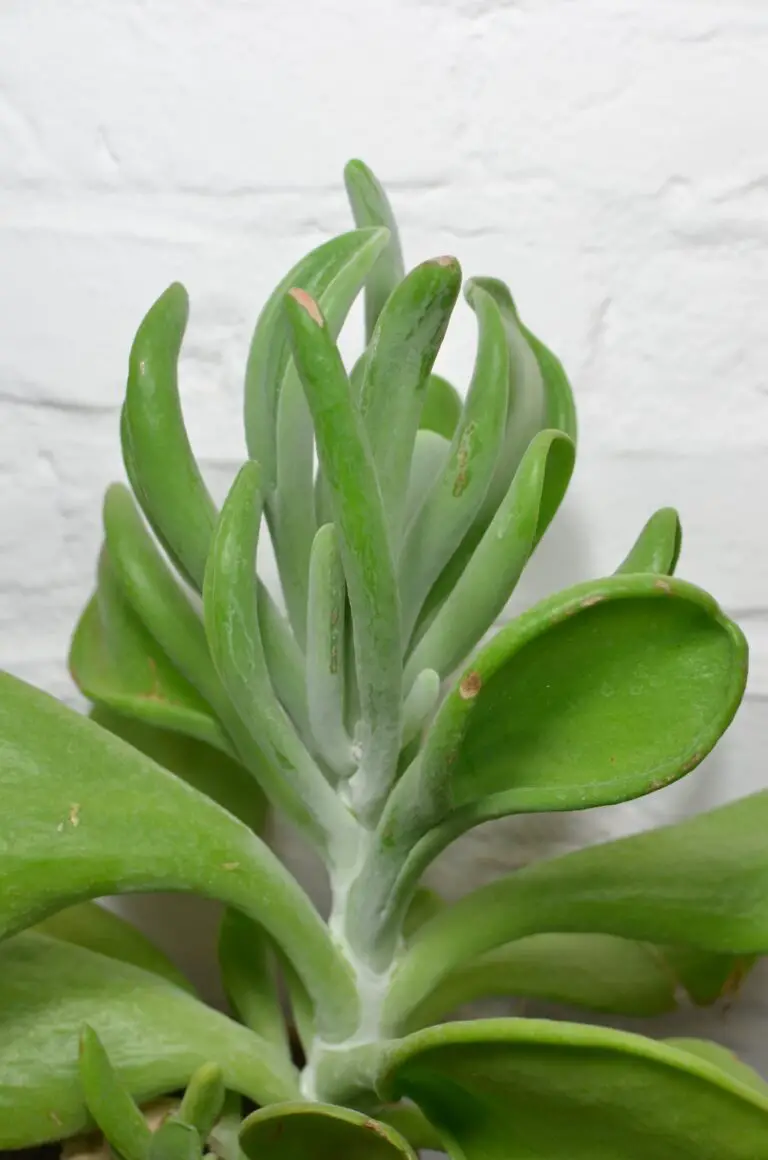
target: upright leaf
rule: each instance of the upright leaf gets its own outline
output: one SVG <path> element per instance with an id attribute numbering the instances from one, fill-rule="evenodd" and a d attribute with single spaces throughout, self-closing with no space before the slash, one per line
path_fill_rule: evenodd
<path id="1" fill-rule="evenodd" d="M 97 1033 L 87 1024 L 80 1037 L 80 1058 L 79 1071 L 86 1108 L 113 1149 L 126 1160 L 146 1160 L 151 1142 L 151 1133 L 144 1117 L 128 1091 L 123 1086 L 116 1075 Z"/>
<path id="2" fill-rule="evenodd" d="M 196 1130 L 200 1140 L 205 1141 L 217 1122 L 224 1108 L 225 1100 L 225 1089 L 222 1069 L 217 1063 L 207 1063 L 197 1070 L 190 1079 L 180 1105 L 177 1115 L 178 1120 Z"/>
<path id="3" fill-rule="evenodd" d="M 355 1020 L 356 1001 L 350 977 L 317 911 L 279 861 L 251 830 L 211 801 L 115 737 L 43 693 L 10 676 L 0 675 L 0 789 L 5 807 L 0 832 L 0 879 L 7 887 L 0 894 L 0 934 L 12 934 L 79 900 L 129 892 L 169 890 L 187 891 L 222 900 L 260 922 L 293 962 L 318 1009 L 318 1021 L 329 1020 L 338 1036 Z"/>
<path id="4" fill-rule="evenodd" d="M 0 1148 L 27 1147 L 65 1138 L 90 1125 L 78 1070 L 77 1044 L 85 1021 L 94 1029 L 105 1049 L 118 1081 L 140 1105 L 183 1086 L 202 1064 L 212 1060 L 220 1064 L 227 1086 L 260 1102 L 296 1098 L 296 1075 L 292 1068 L 257 1036 L 154 974 L 79 947 L 27 932 L 0 945 L 0 1018 L 4 1032 L 0 1044 Z M 109 1098 L 103 1077 L 96 1076 L 91 1094 L 94 1115 L 102 1097 Z"/>
<path id="5" fill-rule="evenodd" d="M 460 420 L 463 404 L 460 396 L 454 387 L 444 378 L 434 373 L 429 376 L 419 423 L 421 429 L 433 432 L 450 441 L 454 434 Z"/>
<path id="6" fill-rule="evenodd" d="M 220 931 L 218 954 L 223 983 L 230 1002 L 241 1021 L 288 1057 L 289 1049 L 283 1012 L 277 987 L 276 965 L 271 947 L 261 928 L 244 914 L 229 908 L 225 913 Z"/>
<path id="7" fill-rule="evenodd" d="M 362 719 L 360 768 L 355 777 L 362 790 L 356 800 L 360 810 L 375 810 L 386 793 L 395 770 L 400 738 L 401 686 L 401 656 L 399 599 L 385 516 L 368 439 L 337 348 L 317 304 L 301 290 L 293 290 L 285 299 L 295 361 L 313 414 L 319 459 L 327 480 L 337 528 L 355 634 L 355 653 Z"/>
<path id="8" fill-rule="evenodd" d="M 325 524 L 318 531 L 313 544 L 310 565 L 307 641 L 307 696 L 312 733 L 322 758 L 337 777 L 349 777 L 355 770 L 351 740 L 345 726 L 345 658 L 346 586 L 335 528 L 332 524 Z"/>
<path id="9" fill-rule="evenodd" d="M 654 513 L 645 525 L 629 553 L 617 570 L 618 573 L 631 573 L 650 572 L 666 575 L 672 575 L 676 567 L 682 545 L 682 531 L 678 514 L 673 508 L 663 508 Z"/>
<path id="10" fill-rule="evenodd" d="M 631 1034 L 573 1024 L 511 1019 L 458 1023 L 411 1035 L 394 1048 L 381 1085 L 382 1094 L 409 1097 L 421 1107 L 441 1135 L 449 1155 L 457 1160 L 507 1160 L 511 1155 L 541 1160 L 650 1160 L 764 1160 L 768 1155 L 768 1094 L 742 1083 L 713 1064 L 683 1051 Z"/>
<path id="11" fill-rule="evenodd" d="M 361 160 L 352 160 L 345 166 L 344 177 L 348 196 L 356 225 L 360 228 L 369 227 L 385 227 L 389 233 L 389 239 L 367 279 L 365 293 L 366 341 L 370 340 L 374 327 L 386 301 L 404 276 L 404 265 L 397 227 L 392 210 L 384 189 L 370 169 Z"/>
<path id="12" fill-rule="evenodd" d="M 189 311 L 188 297 L 185 288 L 177 283 L 170 286 L 151 308 L 138 330 L 130 354 L 128 381 L 121 423 L 124 462 L 131 484 L 147 518 L 182 573 L 194 587 L 201 591 L 208 548 L 216 517 L 215 507 L 201 475 L 187 436 L 178 391 L 178 360 Z"/>

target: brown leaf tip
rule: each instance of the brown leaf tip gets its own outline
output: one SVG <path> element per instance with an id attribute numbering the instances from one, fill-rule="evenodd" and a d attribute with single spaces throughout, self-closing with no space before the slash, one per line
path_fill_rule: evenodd
<path id="1" fill-rule="evenodd" d="M 467 700 L 473 699 L 479 692 L 482 687 L 482 680 L 480 675 L 477 671 L 472 671 L 465 676 L 461 681 L 459 687 L 459 693 L 462 699 Z"/>
<path id="2" fill-rule="evenodd" d="M 445 255 L 435 259 L 435 264 L 442 267 L 450 267 L 457 264 L 457 259 L 450 255 Z"/>
<path id="3" fill-rule="evenodd" d="M 319 307 L 315 300 L 309 293 L 302 289 L 298 288 L 294 288 L 289 291 L 289 295 L 300 305 L 319 326 L 324 326 L 324 320 Z"/>

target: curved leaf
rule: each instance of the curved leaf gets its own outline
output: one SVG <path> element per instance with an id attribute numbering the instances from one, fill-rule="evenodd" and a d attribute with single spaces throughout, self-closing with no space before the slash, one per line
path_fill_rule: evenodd
<path id="1" fill-rule="evenodd" d="M 27 932 L 0 945 L 0 1021 L 4 1030 L 0 1047 L 0 1148 L 24 1147 L 64 1138 L 89 1126 L 77 1065 L 77 1046 L 84 1020 L 88 1022 L 101 1040 L 120 1084 L 140 1103 L 183 1086 L 200 1065 L 212 1060 L 220 1063 L 227 1086 L 260 1102 L 296 1098 L 296 1076 L 292 1068 L 257 1036 L 153 974 L 78 947 Z"/>
<path id="2" fill-rule="evenodd" d="M 653 1016 L 676 1009 L 676 978 L 658 950 L 650 945 L 605 935 L 541 934 L 518 940 L 496 951 L 489 952 L 451 972 L 412 1014 L 407 1027 L 411 1029 L 436 1023 L 465 1004 L 492 997 L 528 998 L 580 1007 L 593 1011 L 628 1016 Z"/>
<path id="3" fill-rule="evenodd" d="M 617 570 L 617 573 L 656 573 L 664 575 L 674 574 L 680 553 L 682 542 L 682 531 L 678 513 L 673 508 L 663 508 L 654 513 L 648 520 L 629 553 Z"/>
<path id="4" fill-rule="evenodd" d="M 231 752 L 231 744 L 207 702 L 172 662 L 128 602 L 118 583 L 106 549 L 102 548 L 99 561 L 97 590 L 83 612 L 74 634 L 69 655 L 69 668 L 74 681 L 85 696 L 96 703 L 151 726 L 186 734 L 226 752 Z"/>
<path id="5" fill-rule="evenodd" d="M 193 992 L 192 985 L 167 957 L 144 935 L 123 918 L 95 902 L 83 902 L 53 913 L 33 928 L 36 933 L 70 943 L 155 973 L 185 990 Z"/>
<path id="6" fill-rule="evenodd" d="M 261 928 L 244 914 L 228 908 L 223 919 L 219 939 L 218 956 L 223 982 L 228 998 L 240 1021 L 288 1057 L 290 1053 L 284 1016 L 277 989 L 276 966 L 271 948 Z"/>
<path id="7" fill-rule="evenodd" d="M 86 1108 L 109 1143 L 124 1160 L 146 1160 L 153 1135 L 144 1117 L 128 1091 L 120 1082 L 97 1034 L 92 1028 L 86 1025 L 81 1033 L 79 1071 Z"/>
<path id="8" fill-rule="evenodd" d="M 444 678 L 451 674 L 483 636 L 506 605 L 535 547 L 558 507 L 570 481 L 575 459 L 575 449 L 569 438 L 557 431 L 543 431 L 532 440 L 515 475 L 507 494 L 453 589 L 413 650 L 405 670 L 404 683 L 407 689 L 420 671 L 433 668 Z"/>
<path id="9" fill-rule="evenodd" d="M 249 1160 L 336 1160 L 342 1157 L 346 1160 L 417 1160 L 410 1146 L 396 1130 L 359 1112 L 337 1106 L 313 1103 L 295 1103 L 263 1108 L 247 1118 L 241 1130 L 240 1145 Z"/>
<path id="10" fill-rule="evenodd" d="M 450 1156 L 460 1160 L 507 1160 L 512 1155 L 539 1160 L 650 1160 L 764 1160 L 768 1155 L 768 1096 L 736 1080 L 717 1067 L 686 1052 L 627 1033 L 572 1024 L 510 1019 L 450 1025 L 411 1035 L 394 1048 L 381 1087 L 382 1095 L 408 1096 L 419 1105 L 440 1133 Z"/>
<path id="11" fill-rule="evenodd" d="M 430 430 L 419 430 L 415 439 L 406 502 L 406 524 L 410 523 L 415 517 L 436 480 L 444 468 L 448 457 L 450 446 L 449 440 Z"/>
<path id="12" fill-rule="evenodd" d="M 97 706 L 88 714 L 93 722 L 124 740 L 194 788 L 211 798 L 258 833 L 262 832 L 266 814 L 266 802 L 263 794 L 251 774 L 238 762 L 202 742 L 148 725 Z"/>
<path id="13" fill-rule="evenodd" d="M 351 741 L 345 725 L 346 588 L 336 532 L 333 524 L 324 524 L 318 531 L 313 544 L 310 563 L 307 639 L 307 695 L 312 733 L 320 755 L 336 776 L 349 777 L 355 770 Z"/>
<path id="14" fill-rule="evenodd" d="M 286 310 L 295 360 L 314 419 L 318 454 L 328 485 L 338 535 L 354 629 L 355 657 L 362 718 L 360 731 L 361 763 L 351 787 L 358 810 L 375 810 L 386 793 L 395 770 L 399 748 L 402 679 L 399 599 L 383 506 L 367 436 L 337 348 L 315 301 L 299 289 L 286 296 Z"/>
<path id="15" fill-rule="evenodd" d="M 201 475 L 187 436 L 178 391 L 178 359 L 189 313 L 188 295 L 183 286 L 175 282 L 153 305 L 139 327 L 130 354 L 128 380 L 121 421 L 124 463 L 133 489 L 149 522 L 181 572 L 194 588 L 201 590 L 208 548 L 216 517 L 216 509 Z"/>
<path id="16" fill-rule="evenodd" d="M 197 1070 L 190 1079 L 180 1105 L 177 1115 L 179 1121 L 195 1129 L 198 1133 L 201 1140 L 205 1141 L 219 1119 L 224 1108 L 226 1094 L 222 1069 L 217 1063 L 207 1063 Z"/>
<path id="17" fill-rule="evenodd" d="M 709 1041 L 691 1038 L 677 1037 L 664 1040 L 668 1045 L 680 1051 L 684 1051 L 717 1067 L 735 1080 L 758 1091 L 763 1097 L 768 1097 L 768 1083 L 752 1068 L 745 1064 L 733 1053 L 719 1044 Z"/>
<path id="18" fill-rule="evenodd" d="M 132 748 L 43 693 L 4 673 L 0 678 L 0 791 L 4 805 L 0 836 L 0 879 L 7 886 L 0 894 L 0 934 L 11 934 L 80 899 L 141 891 L 180 890 L 220 899 L 260 922 L 295 965 L 318 1009 L 318 1023 L 329 1017 L 337 1036 L 355 1019 L 356 1001 L 350 976 L 315 908 L 266 845 L 240 821 Z"/>
<path id="19" fill-rule="evenodd" d="M 364 370 L 359 397 L 393 547 L 399 543 L 414 443 L 425 398 L 430 373 L 446 332 L 461 287 L 461 270 L 456 259 L 445 257 L 423 263 L 408 273 L 392 293 L 381 312 L 365 355 Z"/>
<path id="20" fill-rule="evenodd" d="M 471 526 L 486 495 L 501 450 L 507 405 L 509 356 L 502 316 L 493 298 L 481 289 L 475 289 L 470 298 L 478 320 L 478 349 L 472 381 L 461 419 L 452 440 L 446 465 L 406 530 L 400 559 L 399 574 L 403 605 L 403 638 L 407 641 L 431 587 Z"/>
<path id="21" fill-rule="evenodd" d="M 421 429 L 431 431 L 450 441 L 460 421 L 463 405 L 461 397 L 456 389 L 444 378 L 434 373 L 429 376 L 419 424 Z"/>
<path id="22" fill-rule="evenodd" d="M 344 171 L 344 179 L 355 222 L 358 227 L 385 227 L 389 232 L 389 239 L 367 279 L 365 289 L 366 342 L 370 340 L 376 322 L 387 300 L 404 276 L 404 264 L 396 222 L 385 191 L 373 173 L 362 161 L 356 159 L 348 162 Z"/>
<path id="23" fill-rule="evenodd" d="M 762 792 L 675 825 L 621 839 L 531 865 L 474 892 L 440 913 L 417 932 L 393 980 L 387 1005 L 390 1026 L 401 1026 L 409 1011 L 421 1003 L 447 974 L 483 953 L 529 935 L 542 932 L 604 933 L 661 945 L 687 945 L 713 954 L 748 955 L 768 952 L 768 792 Z"/>

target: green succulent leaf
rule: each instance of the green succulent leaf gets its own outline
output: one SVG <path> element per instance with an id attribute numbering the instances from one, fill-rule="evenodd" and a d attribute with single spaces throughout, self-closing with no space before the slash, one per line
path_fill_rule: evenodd
<path id="1" fill-rule="evenodd" d="M 292 291 L 286 298 L 286 310 L 296 364 L 313 414 L 319 459 L 327 481 L 334 514 L 355 634 L 355 656 L 361 711 L 361 767 L 356 776 L 363 790 L 357 802 L 360 809 L 375 809 L 388 788 L 389 772 L 395 767 L 401 734 L 401 655 L 399 599 L 385 515 L 368 439 L 335 342 L 316 302 L 301 290 Z"/>
<path id="2" fill-rule="evenodd" d="M 128 381 L 121 422 L 124 463 L 133 489 L 149 522 L 181 572 L 194 588 L 201 590 L 208 548 L 216 517 L 216 509 L 201 475 L 187 436 L 178 391 L 178 360 L 189 312 L 188 296 L 184 287 L 177 283 L 170 286 L 148 312 L 137 332 L 130 355 Z"/>
<path id="3" fill-rule="evenodd" d="M 253 832 L 220 807 L 121 741 L 45 694 L 6 674 L 0 676 L 0 788 L 4 805 L 3 843 L 0 847 L 0 879 L 14 885 L 0 895 L 0 934 L 11 934 L 76 901 L 115 894 L 152 890 L 186 890 L 225 901 L 261 923 L 296 966 L 323 1019 L 332 1019 L 337 1036 L 355 1019 L 356 1002 L 351 980 L 317 911 L 282 865 Z"/>
<path id="4" fill-rule="evenodd" d="M 652 1016 L 675 1010 L 676 979 L 658 949 L 650 945 L 607 935 L 541 934 L 521 939 L 497 950 L 489 952 L 451 972 L 410 1017 L 409 1030 L 436 1023 L 466 1004 L 490 997 L 512 997 L 566 1004 L 593 1011 L 626 1016 Z"/>
<path id="5" fill-rule="evenodd" d="M 81 1034 L 79 1072 L 86 1107 L 98 1127 L 116 1152 L 126 1160 L 145 1160 L 149 1153 L 152 1135 L 145 1119 L 129 1092 L 118 1079 L 101 1042 L 94 1029 L 86 1025 Z"/>
<path id="6" fill-rule="evenodd" d="M 0 1019 L 4 1031 L 0 1047 L 0 1148 L 20 1148 L 55 1140 L 83 1131 L 90 1124 L 78 1071 L 78 1041 L 86 1021 L 103 1044 L 118 1083 L 140 1104 L 182 1087 L 202 1064 L 214 1060 L 221 1066 L 227 1086 L 260 1102 L 296 1098 L 295 1071 L 259 1037 L 152 973 L 88 950 L 27 932 L 0 945 Z M 102 1071 L 90 1070 L 87 1092 L 93 1116 L 101 1114 L 99 1109 L 113 1107 L 126 1119 L 125 1106 L 117 1100 Z"/>
<path id="7" fill-rule="evenodd" d="M 406 501 L 406 526 L 412 522 L 423 503 L 426 496 L 445 467 L 450 449 L 450 440 L 430 430 L 418 430 L 415 440 Z"/>
<path id="8" fill-rule="evenodd" d="M 569 483 L 575 460 L 575 448 L 568 437 L 557 431 L 544 431 L 535 436 L 524 455 L 507 494 L 453 589 L 414 648 L 405 670 L 404 683 L 407 688 L 424 668 L 433 668 L 444 678 L 452 673 L 480 640 L 506 605 L 535 547 L 558 507 Z"/>
<path id="9" fill-rule="evenodd" d="M 396 222 L 385 191 L 371 170 L 361 160 L 352 160 L 345 166 L 344 177 L 348 196 L 356 225 L 360 228 L 371 227 L 385 227 L 389 233 L 389 238 L 366 281 L 365 293 L 366 343 L 370 339 L 379 316 L 387 300 L 404 276 L 404 264 Z"/>
<path id="10" fill-rule="evenodd" d="M 219 940 L 219 960 L 224 986 L 231 1004 L 241 1021 L 288 1057 L 289 1049 L 284 1017 L 277 989 L 276 966 L 272 949 L 261 928 L 245 915 L 233 909 L 227 909 L 222 922 Z"/>
<path id="11" fill-rule="evenodd" d="M 624 838 L 531 865 L 474 892 L 436 916 L 416 933 L 392 984 L 387 1006 L 391 1024 L 397 1026 L 454 970 L 493 949 L 538 932 L 602 933 L 661 945 L 686 945 L 711 954 L 746 955 L 768 953 L 768 792 L 759 793 L 672 826 Z"/>
<path id="12" fill-rule="evenodd" d="M 211 798 L 258 833 L 262 831 L 266 815 L 266 801 L 250 773 L 238 762 L 203 742 L 152 726 L 96 705 L 89 714 L 92 721 L 124 740 L 197 790 Z"/>
<path id="13" fill-rule="evenodd" d="M 307 695 L 312 733 L 321 756 L 336 776 L 349 777 L 354 771 L 355 765 L 352 754 L 352 742 L 345 725 L 346 587 L 336 531 L 333 524 L 324 524 L 318 531 L 313 544 L 310 565 L 307 642 Z"/>
<path id="14" fill-rule="evenodd" d="M 103 547 L 99 561 L 97 590 L 84 610 L 73 636 L 69 659 L 71 675 L 82 693 L 96 703 L 151 726 L 185 734 L 227 753 L 232 751 L 231 744 L 206 700 L 178 669 L 144 624 L 123 594 L 107 551 Z"/>
<path id="15" fill-rule="evenodd" d="M 366 352 L 359 398 L 379 483 L 392 546 L 399 544 L 413 450 L 431 370 L 442 342 L 461 287 L 461 270 L 456 259 L 446 257 L 426 262 L 412 270 L 395 288 L 381 312 Z"/>
<path id="16" fill-rule="evenodd" d="M 452 440 L 460 420 L 463 406 L 461 397 L 453 385 L 441 376 L 434 373 L 429 376 L 419 423 L 420 428 L 440 435 L 448 441 Z"/>
<path id="17" fill-rule="evenodd" d="M 675 945 L 660 948 L 668 965 L 692 1001 L 699 1006 L 709 1006 L 722 999 L 727 1002 L 735 996 L 757 960 L 757 955 L 737 955 L 707 952 L 696 947 Z"/>
<path id="18" fill-rule="evenodd" d="M 242 467 L 230 491 L 219 518 L 210 551 L 204 586 L 205 631 L 218 675 L 245 730 L 267 758 L 261 774 L 263 790 L 322 851 L 332 834 L 341 835 L 349 817 L 305 746 L 275 694 L 265 658 L 259 620 L 255 569 L 263 502 L 260 466 L 251 460 Z"/>
<path id="19" fill-rule="evenodd" d="M 461 420 L 452 439 L 447 462 L 406 530 L 399 565 L 399 580 L 402 594 L 404 642 L 408 640 L 430 589 L 470 528 L 487 493 L 501 449 L 507 408 L 509 355 L 501 312 L 491 296 L 478 288 L 469 296 L 478 320 L 478 351 L 472 380 Z"/>
<path id="20" fill-rule="evenodd" d="M 407 1142 L 395 1129 L 360 1112 L 338 1106 L 313 1103 L 292 1103 L 263 1108 L 248 1117 L 241 1130 L 240 1145 L 248 1160 L 336 1160 L 342 1157 L 346 1160 L 416 1160 L 416 1155 Z"/>
<path id="21" fill-rule="evenodd" d="M 192 985 L 167 957 L 144 935 L 123 918 L 95 902 L 88 901 L 54 912 L 32 929 L 37 933 L 82 947 L 155 973 L 185 990 L 193 991 Z"/>
<path id="22" fill-rule="evenodd" d="M 663 508 L 654 513 L 648 520 L 627 556 L 617 570 L 617 573 L 655 573 L 663 575 L 673 575 L 679 558 L 682 542 L 682 531 L 678 513 L 673 508 Z"/>
<path id="23" fill-rule="evenodd" d="M 202 1145 L 200 1135 L 195 1127 L 176 1119 L 169 1119 L 162 1124 L 152 1136 L 149 1152 L 149 1160 L 200 1160 L 202 1153 Z"/>
<path id="24" fill-rule="evenodd" d="M 752 1068 L 740 1060 L 734 1053 L 717 1043 L 693 1038 L 677 1037 L 665 1040 L 668 1046 L 688 1053 L 715 1066 L 738 1082 L 757 1091 L 764 1098 L 768 1097 L 768 1083 Z"/>
<path id="25" fill-rule="evenodd" d="M 189 1081 L 176 1117 L 181 1122 L 195 1129 L 199 1135 L 200 1140 L 205 1141 L 219 1119 L 224 1108 L 226 1094 L 222 1069 L 217 1063 L 207 1063 L 197 1070 Z"/>
<path id="26" fill-rule="evenodd" d="M 448 1025 L 411 1035 L 394 1048 L 381 1083 L 382 1094 L 411 1097 L 437 1128 L 449 1155 L 459 1160 L 506 1160 L 513 1155 L 539 1160 L 649 1160 L 764 1160 L 768 1155 L 768 1093 L 761 1093 L 714 1065 L 689 1053 L 636 1035 L 574 1024 L 512 1019 Z"/>

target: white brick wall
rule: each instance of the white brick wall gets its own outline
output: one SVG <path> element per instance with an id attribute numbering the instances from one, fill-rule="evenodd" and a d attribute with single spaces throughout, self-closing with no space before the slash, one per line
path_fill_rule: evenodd
<path id="1" fill-rule="evenodd" d="M 667 810 L 697 809 L 768 782 L 768 543 L 762 498 L 768 491 L 768 346 L 764 324 L 768 282 L 768 137 L 764 129 L 768 11 L 763 0 L 331 0 L 121 0 L 5 0 L 0 11 L 0 621 L 3 665 L 69 698 L 72 694 L 63 668 L 69 631 L 89 589 L 99 537 L 99 502 L 106 482 L 121 474 L 116 420 L 132 332 L 152 298 L 176 277 L 191 289 L 193 315 L 183 363 L 183 390 L 193 442 L 221 492 L 243 450 L 239 398 L 249 329 L 267 292 L 297 255 L 348 223 L 340 170 L 349 155 L 363 155 L 388 183 L 411 261 L 454 250 L 468 273 L 493 273 L 508 279 L 529 322 L 562 356 L 577 390 L 583 439 L 572 495 L 521 589 L 525 599 L 616 564 L 651 509 L 665 502 L 679 506 L 686 535 L 681 574 L 710 588 L 746 628 L 754 652 L 748 700 L 736 726 L 698 780 L 623 814 L 580 821 L 579 840 L 664 817 Z M 447 344 L 442 370 L 464 382 L 471 365 L 473 326 L 463 312 Z M 754 1005 L 766 1000 L 758 979 L 716 1034 L 743 1044 Z M 153 906 L 146 921 L 173 937 Z M 752 1032 L 753 1058 L 765 1033 Z"/>

